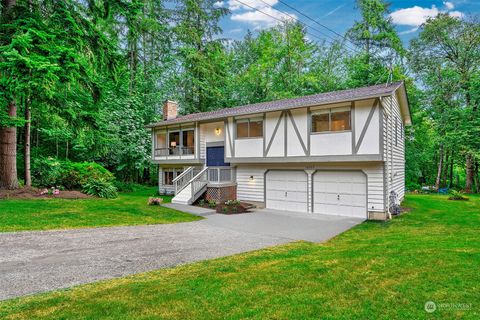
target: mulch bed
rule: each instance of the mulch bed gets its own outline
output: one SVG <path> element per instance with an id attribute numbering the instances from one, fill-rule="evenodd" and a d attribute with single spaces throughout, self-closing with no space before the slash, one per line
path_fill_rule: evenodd
<path id="1" fill-rule="evenodd" d="M 31 187 L 22 188 L 13 190 L 8 190 L 0 189 L 0 199 L 51 199 L 55 198 L 60 199 L 82 199 L 91 198 L 90 196 L 79 191 L 71 190 L 73 191 L 60 191 L 60 195 L 40 195 L 43 189 L 39 189 Z"/>
<path id="2" fill-rule="evenodd" d="M 253 205 L 249 203 L 241 202 L 240 204 L 232 206 L 228 206 L 224 204 L 219 204 L 214 208 L 211 207 L 206 204 L 202 206 L 198 204 L 198 202 L 194 204 L 194 205 L 205 208 L 212 209 L 216 210 L 217 213 L 224 214 L 238 214 L 245 213 L 249 212 L 249 209 L 253 208 Z"/>

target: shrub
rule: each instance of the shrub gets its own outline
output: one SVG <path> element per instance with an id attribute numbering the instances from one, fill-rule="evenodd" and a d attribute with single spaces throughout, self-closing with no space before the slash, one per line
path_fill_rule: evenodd
<path id="1" fill-rule="evenodd" d="M 137 184 L 133 183 L 124 182 L 115 180 L 113 183 L 119 192 L 132 192 L 137 190 L 142 187 L 141 186 Z"/>
<path id="2" fill-rule="evenodd" d="M 409 191 L 421 190 L 421 185 L 417 183 L 413 182 L 406 182 L 406 189 Z"/>
<path id="3" fill-rule="evenodd" d="M 240 201 L 236 200 L 229 200 L 225 202 L 225 205 L 230 206 L 236 206 L 240 204 Z"/>
<path id="4" fill-rule="evenodd" d="M 210 208 L 214 208 L 218 205 L 217 204 L 215 200 L 212 200 L 208 201 L 208 205 Z"/>
<path id="5" fill-rule="evenodd" d="M 163 202 L 163 198 L 155 197 L 150 197 L 148 201 L 148 205 L 152 206 L 157 205 L 161 205 Z"/>
<path id="6" fill-rule="evenodd" d="M 103 198 L 112 199 L 118 196 L 117 190 L 113 183 L 102 178 L 98 179 L 90 179 L 84 184 L 83 190 L 86 194 Z"/>
<path id="7" fill-rule="evenodd" d="M 205 199 L 201 199 L 198 201 L 198 205 L 201 206 L 205 206 L 206 202 Z"/>
<path id="8" fill-rule="evenodd" d="M 63 187 L 66 189 L 82 189 L 89 180 L 103 180 L 109 182 L 114 180 L 113 174 L 99 164 L 92 162 L 79 162 L 63 161 L 52 158 L 40 158 L 34 160 L 32 168 L 32 174 L 35 178 L 34 181 L 37 186 L 47 187 L 54 186 Z"/>
<path id="9" fill-rule="evenodd" d="M 462 192 L 460 191 L 455 190 L 451 190 L 450 193 L 450 197 L 447 199 L 452 200 L 461 200 L 465 201 L 469 200 L 469 198 L 464 196 Z"/>

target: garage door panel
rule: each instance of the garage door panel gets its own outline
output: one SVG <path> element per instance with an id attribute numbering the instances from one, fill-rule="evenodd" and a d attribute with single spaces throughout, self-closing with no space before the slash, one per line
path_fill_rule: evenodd
<path id="1" fill-rule="evenodd" d="M 266 208 L 289 211 L 294 211 L 307 212 L 307 177 L 304 171 L 280 171 L 272 170 L 267 173 L 266 178 Z"/>
<path id="2" fill-rule="evenodd" d="M 314 174 L 313 207 L 315 213 L 350 216 L 366 218 L 366 207 L 367 196 L 366 187 L 366 177 L 361 171 L 319 171 Z"/>

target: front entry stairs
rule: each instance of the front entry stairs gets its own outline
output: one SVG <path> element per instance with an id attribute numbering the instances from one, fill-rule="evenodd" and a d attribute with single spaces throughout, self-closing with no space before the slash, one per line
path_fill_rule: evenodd
<path id="1" fill-rule="evenodd" d="M 189 167 L 180 175 L 173 180 L 175 187 L 175 195 L 172 200 L 172 203 L 189 205 L 195 202 L 207 189 L 208 179 L 207 175 L 208 171 L 208 167 L 203 168 L 200 172 L 196 172 L 193 167 Z"/>

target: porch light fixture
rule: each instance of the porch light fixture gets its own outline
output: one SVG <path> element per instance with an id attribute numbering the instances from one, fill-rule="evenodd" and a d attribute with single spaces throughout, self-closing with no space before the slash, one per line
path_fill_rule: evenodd
<path id="1" fill-rule="evenodd" d="M 221 128 L 217 128 L 219 127 L 215 128 L 215 135 L 219 136 L 221 133 Z"/>
<path id="2" fill-rule="evenodd" d="M 171 141 L 170 145 L 171 145 L 172 148 L 175 148 L 177 144 L 176 145 L 176 141 Z"/>
<path id="3" fill-rule="evenodd" d="M 249 178 L 250 181 L 253 181 L 254 179 L 253 175 L 252 174 Z"/>

